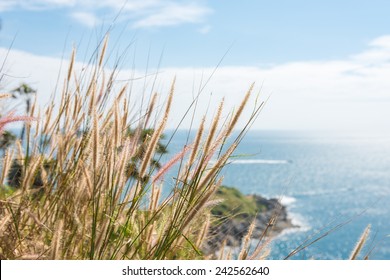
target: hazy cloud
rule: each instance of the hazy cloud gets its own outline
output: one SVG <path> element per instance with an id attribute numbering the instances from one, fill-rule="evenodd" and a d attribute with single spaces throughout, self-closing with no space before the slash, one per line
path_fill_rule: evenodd
<path id="1" fill-rule="evenodd" d="M 99 18 L 97 18 L 94 14 L 86 12 L 75 12 L 71 14 L 71 17 L 80 23 L 88 27 L 93 27 L 99 24 L 100 22 Z"/>
<path id="2" fill-rule="evenodd" d="M 76 5 L 76 0 L 1 0 L 0 5 L 0 11 L 4 11 L 16 9 L 38 10 L 45 9 L 51 9 L 67 7 L 71 7 Z"/>
<path id="3" fill-rule="evenodd" d="M 34 10 L 41 9 L 54 9 L 65 8 L 69 9 L 71 17 L 79 22 L 91 27 L 95 25 L 91 23 L 102 15 L 106 16 L 110 14 L 114 17 L 122 9 L 121 18 L 126 20 L 130 19 L 134 28 L 156 27 L 177 25 L 185 23 L 195 23 L 202 22 L 205 18 L 212 10 L 199 1 L 189 0 L 184 1 L 172 0 L 101 0 L 5 0 L 1 0 L 0 5 L 0 11 L 4 11 L 18 9 Z"/>
<path id="4" fill-rule="evenodd" d="M 378 63 L 390 60 L 390 36 L 381 36 L 370 42 L 369 46 L 371 47 L 367 50 L 357 55 L 353 56 L 353 58 L 357 59 L 357 60 L 366 62 L 367 63 L 374 63 L 378 62 Z"/>
<path id="5" fill-rule="evenodd" d="M 204 26 L 198 29 L 198 32 L 202 34 L 206 34 L 210 32 L 211 28 L 211 26 L 209 25 L 205 25 L 207 26 Z"/>
<path id="6" fill-rule="evenodd" d="M 162 8 L 140 20 L 136 21 L 134 25 L 135 28 L 142 27 L 169 26 L 185 23 L 194 23 L 201 22 L 211 11 L 210 9 L 196 4 L 170 4 Z"/>
<path id="7" fill-rule="evenodd" d="M 284 63 L 270 67 L 260 67 L 230 66 L 220 67 L 204 90 L 198 107 L 199 115 L 205 113 L 209 104 L 217 104 L 221 98 L 225 97 L 226 108 L 232 108 L 238 104 L 252 82 L 257 82 L 257 92 L 262 85 L 261 97 L 265 98 L 272 93 L 270 100 L 254 128 L 288 129 L 322 129 L 356 130 L 373 129 L 385 131 L 389 131 L 390 123 L 390 61 L 386 59 L 390 54 L 388 37 L 382 37 L 374 40 L 369 44 L 366 50 L 359 54 L 353 55 L 342 60 L 322 61 L 300 61 L 292 63 Z M 41 95 L 39 100 L 44 104 L 53 90 L 59 69 L 60 60 L 12 50 L 9 56 L 6 67 L 7 73 L 14 77 L 29 77 L 23 81 L 30 82 L 36 87 Z M 172 79 L 176 74 L 177 78 L 176 91 L 171 126 L 176 125 L 191 102 L 194 95 L 192 85 L 196 84 L 196 88 L 213 72 L 214 68 L 164 68 L 160 70 L 155 90 L 163 94 L 167 93 Z M 119 74 L 118 79 L 126 79 L 133 76 L 144 76 L 144 70 L 138 71 L 124 70 Z M 134 92 L 143 93 L 144 80 L 134 82 Z M 1 81 L 11 87 L 20 80 L 14 78 Z M 382 54 L 374 59 L 367 59 L 368 55 L 376 52 Z M 4 57 L 7 49 L 0 49 L 0 57 Z M 83 66 L 79 62 L 77 68 L 80 72 Z M 154 84 L 152 76 L 147 84 Z M 189 126 L 189 121 L 184 121 L 184 126 Z M 211 106 L 211 111 L 216 106 Z"/>

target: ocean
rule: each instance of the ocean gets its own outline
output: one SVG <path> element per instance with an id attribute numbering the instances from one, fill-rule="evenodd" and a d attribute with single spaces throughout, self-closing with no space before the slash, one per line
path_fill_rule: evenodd
<path id="1" fill-rule="evenodd" d="M 240 144 L 229 163 L 220 174 L 224 176 L 223 185 L 235 187 L 245 194 L 259 194 L 268 198 L 280 198 L 287 207 L 290 217 L 299 228 L 287 230 L 274 239 L 271 246 L 271 259 L 284 259 L 293 250 L 322 236 L 320 240 L 305 248 L 290 258 L 295 259 L 347 259 L 367 225 L 371 224 L 371 234 L 361 254 L 369 254 L 369 259 L 390 259 L 390 137 L 372 137 L 321 135 L 315 133 L 293 132 L 250 131 Z M 178 130 L 168 147 L 170 154 L 175 154 L 185 143 L 188 133 Z"/>
<path id="2" fill-rule="evenodd" d="M 224 178 L 223 185 L 235 187 L 245 194 L 258 194 L 268 198 L 279 198 L 287 208 L 290 217 L 299 228 L 287 230 L 274 239 L 271 245 L 271 259 L 284 259 L 291 252 L 303 244 L 307 244 L 323 235 L 323 238 L 294 255 L 291 259 L 347 259 L 367 225 L 371 224 L 371 235 L 363 250 L 363 255 L 369 254 L 370 259 L 381 259 L 390 260 L 390 137 L 328 135 L 321 133 L 270 131 L 249 131 L 238 147 L 221 174 Z M 167 148 L 169 153 L 162 158 L 162 163 L 182 149 L 188 138 L 188 131 L 180 130 L 174 134 Z M 167 185 L 163 191 L 169 192 L 169 177 L 174 177 L 176 173 L 174 167 L 165 177 Z M 173 131 L 166 131 L 165 144 L 169 139 Z M 188 139 L 194 139 L 192 133 Z"/>

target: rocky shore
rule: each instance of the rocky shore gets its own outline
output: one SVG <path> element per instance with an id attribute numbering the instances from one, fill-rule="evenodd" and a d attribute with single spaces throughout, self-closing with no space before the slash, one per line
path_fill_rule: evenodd
<path id="1" fill-rule="evenodd" d="M 226 246 L 235 247 L 240 246 L 242 238 L 246 235 L 253 220 L 255 219 L 255 229 L 252 235 L 252 239 L 259 239 L 266 233 L 266 237 L 272 237 L 282 232 L 283 230 L 296 227 L 288 216 L 287 209 L 276 199 L 267 199 L 257 195 L 250 195 L 246 196 L 234 188 L 222 187 L 217 194 L 217 198 L 221 200 L 220 204 L 211 211 L 215 218 L 216 218 L 209 231 L 209 236 L 207 244 L 203 247 L 203 252 L 209 255 L 218 252 L 224 242 L 226 242 Z"/>

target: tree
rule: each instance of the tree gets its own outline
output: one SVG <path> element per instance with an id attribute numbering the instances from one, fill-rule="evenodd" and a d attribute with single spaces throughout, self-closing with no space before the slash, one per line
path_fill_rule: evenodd
<path id="1" fill-rule="evenodd" d="M 23 98 L 26 106 L 25 108 L 25 112 L 26 116 L 30 115 L 32 95 L 36 93 L 37 91 L 33 89 L 28 85 L 24 83 L 19 86 L 19 87 L 12 90 L 12 97 L 16 99 Z M 23 142 L 26 126 L 24 123 L 21 133 L 21 134 L 20 138 Z"/>
<path id="2" fill-rule="evenodd" d="M 143 178 L 139 178 L 139 166 L 144 158 L 145 153 L 146 151 L 147 143 L 149 139 L 154 132 L 154 129 L 148 128 L 141 130 L 139 138 L 139 147 L 136 152 L 135 155 L 128 164 L 126 170 L 127 176 L 133 178 L 146 182 L 149 180 L 149 175 L 147 175 Z M 166 145 L 161 142 L 165 137 L 164 133 L 162 134 L 157 144 L 155 152 L 160 156 L 167 153 Z M 159 169 L 161 167 L 158 159 L 152 158 L 151 163 L 151 167 L 155 169 Z M 130 137 L 134 137 L 137 131 L 129 128 L 128 133 Z"/>
<path id="3" fill-rule="evenodd" d="M 16 139 L 16 137 L 12 132 L 8 131 L 4 131 L 0 136 L 0 150 L 4 150 L 8 148 Z"/>

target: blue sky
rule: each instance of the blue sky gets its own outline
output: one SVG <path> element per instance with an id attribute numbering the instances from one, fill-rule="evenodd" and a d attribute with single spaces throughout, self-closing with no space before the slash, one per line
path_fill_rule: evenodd
<path id="1" fill-rule="evenodd" d="M 48 74 L 37 72 L 32 62 L 47 59 L 46 71 L 51 72 L 49 65 L 55 64 L 65 51 L 65 58 L 75 44 L 78 48 L 78 60 L 83 62 L 83 55 L 88 47 L 93 46 L 123 7 L 111 33 L 111 47 L 118 53 L 131 43 L 136 58 L 134 63 L 131 53 L 128 64 L 123 65 L 124 70 L 134 67 L 142 73 L 149 58 L 149 67 L 157 67 L 161 53 L 163 53 L 161 68 L 165 74 L 164 80 L 176 75 L 183 83 L 177 100 L 189 99 L 188 93 L 193 82 L 199 82 L 201 73 L 211 73 L 213 68 L 228 49 L 228 53 L 207 90 L 219 98 L 226 95 L 231 107 L 239 101 L 238 91 L 244 93 L 251 82 L 256 81 L 265 95 L 272 94 L 270 102 L 256 128 L 293 129 L 364 130 L 389 131 L 390 79 L 389 61 L 390 55 L 390 1 L 303 1 L 254 1 L 130 0 L 126 2 L 122 0 L 0 0 L 0 16 L 2 23 L 0 34 L 0 61 L 14 38 L 8 69 L 17 77 L 25 77 L 43 92 L 49 92 L 52 81 L 45 83 L 38 79 Z M 24 68 L 20 65 L 22 56 L 25 64 Z"/>
<path id="2" fill-rule="evenodd" d="M 122 40 L 123 44 L 129 43 L 134 35 L 137 40 L 139 56 L 147 56 L 143 50 L 152 46 L 152 51 L 159 54 L 165 46 L 164 64 L 168 66 L 213 66 L 233 43 L 233 47 L 225 62 L 230 65 L 258 65 L 300 60 L 338 59 L 363 50 L 369 41 L 390 32 L 390 19 L 388 15 L 390 5 L 388 1 L 307 1 L 302 0 L 292 1 L 204 1 L 130 1 L 127 3 L 151 3 L 136 11 L 130 6 L 117 21 L 115 29 L 118 33 L 127 24 L 126 35 Z M 56 56 L 61 54 L 66 38 L 69 44 L 87 40 L 91 34 L 100 32 L 99 21 L 108 26 L 118 12 L 124 0 L 104 1 L 75 1 L 47 0 L 25 1 L 1 0 L 10 5 L 0 4 L 0 8 L 3 26 L 1 46 L 7 47 L 16 34 L 15 48 L 41 54 Z M 170 6 L 165 13 L 171 13 L 168 9 L 197 10 L 185 18 L 170 19 L 147 23 L 147 17 L 159 13 L 164 13 L 163 9 Z M 96 3 L 111 3 L 101 8 L 96 8 Z"/>

